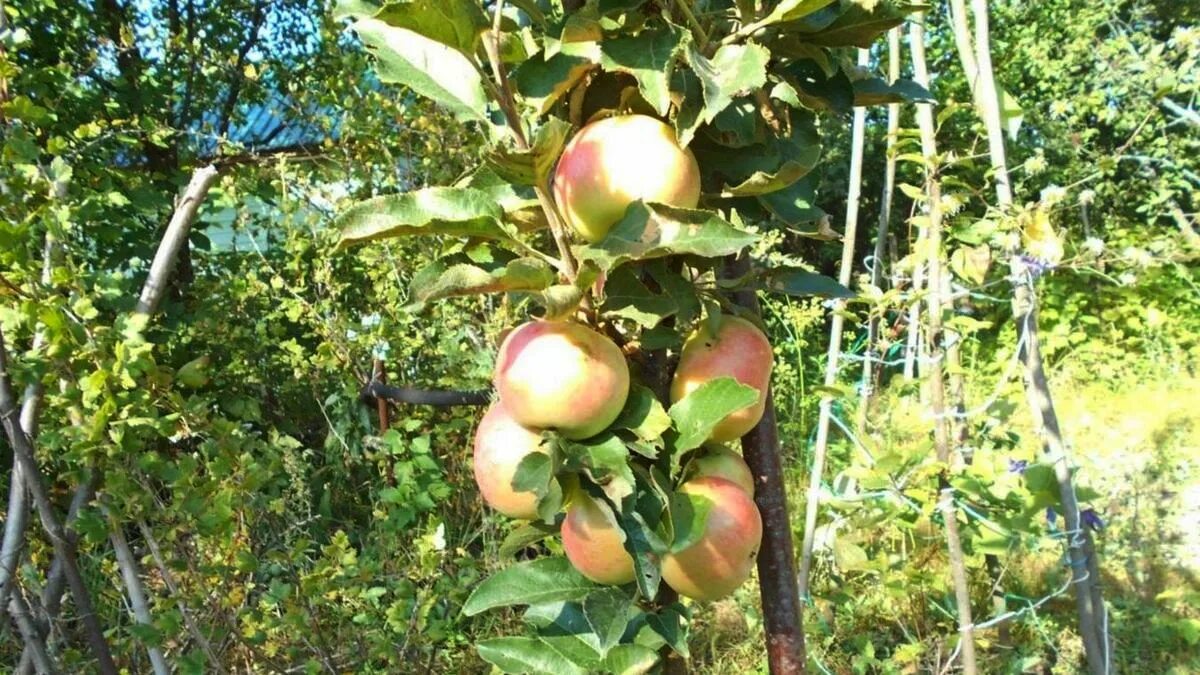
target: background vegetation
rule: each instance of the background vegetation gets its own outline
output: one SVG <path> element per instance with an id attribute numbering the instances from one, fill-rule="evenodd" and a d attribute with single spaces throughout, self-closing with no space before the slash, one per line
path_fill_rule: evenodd
<path id="1" fill-rule="evenodd" d="M 499 299 L 462 300 L 415 312 L 406 297 L 413 272 L 445 251 L 411 241 L 336 253 L 332 216 L 353 198 L 450 181 L 480 162 L 481 132 L 405 91 L 377 83 L 359 46 L 319 1 L 26 1 L 1 4 L 0 318 L 18 384 L 50 380 L 37 457 L 62 514 L 87 474 L 104 473 L 96 498 L 77 512 L 80 556 L 113 647 L 130 672 L 146 672 L 144 644 L 160 645 L 182 672 L 232 671 L 487 672 L 471 645 L 518 620 L 502 613 L 467 619 L 459 611 L 474 583 L 505 563 L 498 547 L 509 526 L 482 508 L 471 479 L 468 445 L 478 409 L 401 406 L 393 430 L 378 437 L 373 410 L 358 399 L 379 358 L 390 381 L 428 388 L 475 389 L 486 386 L 498 333 L 521 315 Z M 992 2 L 993 49 L 999 83 L 1019 106 L 1020 124 L 1009 139 L 1017 200 L 1047 212 L 1066 246 L 1063 261 L 1041 277 L 1043 347 L 1079 472 L 1080 496 L 1094 512 L 1117 671 L 1159 673 L 1200 671 L 1200 300 L 1197 217 L 1200 182 L 1200 12 L 1186 2 Z M 830 672 L 927 672 L 946 662 L 955 628 L 931 497 L 909 489 L 908 500 L 872 496 L 880 462 L 921 469 L 932 445 L 917 407 L 918 389 L 891 366 L 860 439 L 835 434 L 806 630 L 813 668 Z M 1016 346 L 1010 307 L 983 288 L 966 303 L 964 355 L 978 491 L 958 486 L 979 509 L 1030 487 L 1020 468 L 1039 454 L 1018 381 L 1005 376 Z M 827 310 L 817 301 L 769 300 L 765 308 L 777 353 L 775 388 L 798 540 L 827 336 Z M 940 143 L 956 156 L 945 186 L 955 203 L 950 237 L 970 245 L 987 215 L 989 163 L 941 5 L 934 5 L 928 20 Z M 1057 591 L 1066 577 L 1054 514 L 1038 511 L 1015 536 L 989 540 L 983 514 L 968 514 L 977 621 L 989 616 L 996 578 L 1006 610 L 1020 610 Z M 1082 657 L 1068 594 L 981 634 L 986 672 L 1076 672 Z M 194 168 L 209 161 L 220 171 L 162 314 L 141 337 L 128 318 L 174 200 Z M 702 673 L 764 669 L 757 587 L 750 583 L 734 597 L 695 614 L 694 667 Z M 817 203 L 840 231 L 847 187 L 848 124 L 827 123 Z M 112 529 L 122 530 L 144 567 L 155 622 L 151 630 L 131 620 L 110 545 Z M 871 110 L 864 175 L 865 231 L 873 229 L 885 159 L 883 107 Z M 17 574 L 21 592 L 35 600 L 54 554 L 36 520 Z M 87 671 L 90 658 L 69 620 L 49 637 L 70 671 Z M 835 276 L 834 247 L 788 235 L 785 250 Z M 835 412 L 853 430 L 860 363 L 849 358 Z M 909 252 L 901 222 L 915 207 L 902 185 L 895 206 L 898 258 Z M 6 623 L 0 665 L 16 668 L 22 643 Z M 61 251 L 43 282 L 43 241 L 49 233 Z M 902 161 L 899 183 L 921 185 L 921 166 Z M 851 303 L 855 338 L 872 305 Z M 1000 570 L 984 568 L 991 551 L 1003 553 Z M 858 274 L 872 238 L 861 233 Z M 901 126 L 915 127 L 908 105 Z"/>

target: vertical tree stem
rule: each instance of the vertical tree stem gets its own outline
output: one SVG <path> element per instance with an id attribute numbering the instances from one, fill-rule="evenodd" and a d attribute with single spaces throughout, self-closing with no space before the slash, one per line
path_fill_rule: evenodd
<path id="1" fill-rule="evenodd" d="M 828 445 L 833 399 L 830 395 L 824 394 L 820 402 L 818 424 L 806 497 L 805 522 L 802 544 L 798 586 L 800 597 L 807 600 L 820 498 L 820 491 Z M 854 111 L 847 207 L 842 254 L 839 271 L 839 282 L 844 286 L 849 286 L 854 262 L 861 185 L 866 109 L 858 106 Z M 834 300 L 824 384 L 826 388 L 835 386 L 841 358 L 841 346 L 844 324 L 843 312 L 845 301 Z M 869 60 L 869 51 L 861 48 L 858 53 L 858 65 L 865 67 Z"/>
<path id="2" fill-rule="evenodd" d="M 19 588 L 15 590 L 10 599 L 8 607 L 21 634 L 25 647 L 25 653 L 30 655 L 30 665 L 41 675 L 48 675 L 59 672 L 48 653 L 44 639 L 37 629 L 28 605 Z"/>
<path id="3" fill-rule="evenodd" d="M 944 366 L 946 349 L 944 342 L 942 315 L 945 308 L 942 298 L 942 214 L 940 182 L 936 169 L 937 152 L 932 104 L 918 104 L 917 117 L 926 169 L 926 186 L 928 222 L 926 246 L 928 262 L 928 327 L 929 358 L 926 377 L 933 416 L 935 448 L 939 462 L 948 467 L 951 461 L 951 443 L 945 398 Z M 955 593 L 963 668 L 966 675 L 974 675 L 977 671 L 973 623 L 968 581 L 952 488 L 949 484 L 947 467 L 940 479 L 939 509 L 942 514 L 946 534 L 949 564 Z M 921 20 L 910 22 L 910 47 L 912 55 L 914 81 L 928 89 L 929 83 L 924 46 L 924 28 Z"/>
<path id="4" fill-rule="evenodd" d="M 763 520 L 763 540 L 757 561 L 769 667 L 771 675 L 793 675 L 806 672 L 806 661 L 801 602 L 788 507 L 784 483 L 779 440 L 772 394 L 769 390 L 763 417 L 755 427 L 741 439 L 742 452 L 755 480 L 755 500 Z M 725 273 L 726 278 L 742 278 L 749 270 L 749 258 L 742 256 L 726 262 Z M 733 300 L 756 315 L 761 315 L 761 310 L 754 290 L 744 290 L 736 293 Z"/>

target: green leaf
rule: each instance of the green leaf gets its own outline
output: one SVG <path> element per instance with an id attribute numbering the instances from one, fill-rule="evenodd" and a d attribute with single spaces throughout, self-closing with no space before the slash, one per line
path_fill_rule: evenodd
<path id="1" fill-rule="evenodd" d="M 712 212 L 679 208 L 636 201 L 628 207 L 624 216 L 600 242 L 578 248 L 577 255 L 581 261 L 593 261 L 601 270 L 610 271 L 628 261 L 653 259 L 675 254 L 688 254 L 706 257 L 720 257 L 733 254 L 757 241 L 757 235 L 738 229 Z"/>
<path id="2" fill-rule="evenodd" d="M 557 653 L 569 661 L 593 671 L 599 666 L 601 661 L 600 640 L 588 623 L 580 603 L 559 601 L 530 606 L 523 615 L 524 620 L 537 628 L 538 637 Z"/>
<path id="3" fill-rule="evenodd" d="M 835 1 L 836 0 L 781 0 L 763 21 L 764 26 L 782 22 L 798 20 L 821 9 Z"/>
<path id="4" fill-rule="evenodd" d="M 688 60 L 702 87 L 704 104 L 700 119 L 705 123 L 709 123 L 739 95 L 750 92 L 763 86 L 766 81 L 766 66 L 771 54 L 761 45 L 752 44 L 726 45 L 719 48 L 711 60 L 702 55 L 694 45 L 690 45 L 686 52 Z"/>
<path id="5" fill-rule="evenodd" d="M 870 568 L 870 562 L 866 551 L 859 546 L 838 536 L 834 543 L 834 559 L 839 569 L 843 571 L 861 571 Z"/>
<path id="6" fill-rule="evenodd" d="M 674 539 L 671 545 L 671 552 L 678 552 L 688 548 L 701 539 L 705 533 L 709 514 L 713 506 L 712 500 L 702 495 L 680 492 L 676 492 L 671 496 L 670 505 L 670 511 L 674 535 Z"/>
<path id="7" fill-rule="evenodd" d="M 527 103 L 539 114 L 544 114 L 568 91 L 577 83 L 596 65 L 587 58 L 560 52 L 548 59 L 532 58 L 526 61 L 513 71 L 512 79 L 516 89 Z"/>
<path id="8" fill-rule="evenodd" d="M 377 59 L 376 68 L 381 82 L 405 85 L 415 92 L 444 106 L 460 120 L 487 121 L 486 107 L 487 99 L 479 73 L 467 58 L 459 51 L 406 29 L 394 27 L 374 18 L 358 20 L 352 27 L 366 47 Z"/>
<path id="9" fill-rule="evenodd" d="M 549 320 L 563 319 L 575 313 L 584 296 L 584 291 L 576 285 L 570 284 L 556 284 L 533 296 L 534 300 L 544 308 L 543 318 Z"/>
<path id="10" fill-rule="evenodd" d="M 804 112 L 792 115 L 791 134 L 785 138 L 771 137 L 767 142 L 750 146 L 743 152 L 731 154 L 725 149 L 700 146 L 693 149 L 703 170 L 708 173 L 710 183 L 718 183 L 720 187 L 712 186 L 723 197 L 750 196 L 769 193 L 786 187 L 808 174 L 817 165 L 821 152 L 820 139 L 813 114 Z"/>
<path id="11" fill-rule="evenodd" d="M 549 287 L 556 279 L 555 271 L 546 263 L 537 258 L 517 258 L 498 268 L 490 270 L 470 264 L 447 265 L 444 261 L 437 261 L 423 269 L 414 277 L 411 286 L 411 298 L 418 306 L 448 297 L 514 291 L 537 291 Z"/>
<path id="12" fill-rule="evenodd" d="M 631 508 L 617 515 L 618 522 L 626 536 L 624 546 L 634 560 L 635 580 L 639 591 L 644 598 L 652 598 L 656 596 L 661 580 L 660 555 L 666 552 L 667 546 L 658 536 L 642 514 Z"/>
<path id="13" fill-rule="evenodd" d="M 962 279 L 978 284 L 983 284 L 992 263 L 991 248 L 985 244 L 975 247 L 965 246 L 955 249 L 951 255 L 950 266 L 953 272 Z"/>
<path id="14" fill-rule="evenodd" d="M 630 430 L 640 439 L 646 441 L 657 441 L 671 425 L 671 419 L 651 390 L 635 383 L 630 389 L 625 406 L 613 424 L 613 428 Z"/>
<path id="15" fill-rule="evenodd" d="M 871 47 L 878 37 L 888 30 L 901 24 L 907 14 L 927 9 L 926 5 L 921 5 L 887 2 L 876 3 L 873 10 L 869 10 L 862 4 L 853 0 L 841 0 L 841 13 L 832 23 L 813 32 L 800 31 L 809 42 L 818 45 L 834 47 L 854 46 L 866 49 Z"/>
<path id="16" fill-rule="evenodd" d="M 629 623 L 632 598 L 620 588 L 606 588 L 592 593 L 584 599 L 582 606 L 588 624 L 599 639 L 600 653 L 602 657 L 617 644 Z"/>
<path id="17" fill-rule="evenodd" d="M 629 319 L 647 328 L 652 328 L 660 323 L 663 319 L 676 313 L 680 309 L 673 298 L 667 295 L 653 293 L 638 277 L 638 273 L 627 267 L 614 271 L 606 281 L 604 287 L 604 303 L 600 306 L 603 314 Z"/>
<path id="18" fill-rule="evenodd" d="M 1031 493 L 1051 495 L 1057 499 L 1059 493 L 1057 481 L 1053 466 L 1038 463 L 1028 466 L 1024 473 L 1024 480 L 1027 488 Z"/>
<path id="19" fill-rule="evenodd" d="M 827 214 L 816 205 L 817 174 L 811 173 L 784 188 L 770 193 L 757 196 L 757 200 L 776 218 L 790 228 L 818 221 Z"/>
<path id="20" fill-rule="evenodd" d="M 468 59 L 474 56 L 482 31 L 489 27 L 490 23 L 480 4 L 472 0 L 406 0 L 402 2 L 386 2 L 382 8 L 360 0 L 340 0 L 334 11 L 334 18 L 377 19 L 391 26 L 405 29 L 462 52 Z"/>
<path id="21" fill-rule="evenodd" d="M 506 535 L 499 549 L 498 555 L 502 559 L 512 558 L 519 552 L 544 539 L 555 535 L 559 532 L 559 528 L 553 525 L 539 522 L 530 522 L 521 524 Z"/>
<path id="22" fill-rule="evenodd" d="M 488 157 L 488 161 L 500 176 L 509 182 L 519 185 L 539 186 L 546 184 L 564 146 L 571 129 L 571 124 L 551 116 L 539 128 L 534 136 L 532 146 L 527 150 L 521 151 L 506 149 L 500 149 Z"/>
<path id="23" fill-rule="evenodd" d="M 602 68 L 609 72 L 627 73 L 635 78 L 642 97 L 662 116 L 666 115 L 671 104 L 669 84 L 675 59 L 683 44 L 683 33 L 669 25 L 665 28 L 643 31 L 636 35 L 606 40 L 600 44 L 601 54 L 600 63 Z"/>
<path id="24" fill-rule="evenodd" d="M 586 469 L 614 503 L 619 503 L 628 495 L 632 493 L 635 478 L 628 464 L 629 452 L 624 442 L 614 434 L 606 432 L 585 441 L 564 441 L 563 446 L 567 466 L 575 465 Z"/>
<path id="25" fill-rule="evenodd" d="M 847 113 L 854 104 L 854 86 L 848 76 L 839 68 L 831 74 L 826 72 L 821 63 L 814 59 L 806 58 L 794 61 L 786 66 L 783 72 L 783 80 L 773 88 L 771 95 L 796 108 L 804 108 L 815 111 L 827 111 L 839 114 Z"/>
<path id="26" fill-rule="evenodd" d="M 677 653 L 685 659 L 691 658 L 688 646 L 688 624 L 690 620 L 690 614 L 688 608 L 677 602 L 665 607 L 656 613 L 646 615 L 646 624 L 657 634 Z"/>
<path id="27" fill-rule="evenodd" d="M 481 658 L 497 667 L 506 673 L 529 673 L 537 675 L 587 675 L 585 669 L 563 659 L 556 651 L 549 649 L 546 643 L 540 639 L 527 637 L 502 637 L 483 640 L 475 646 Z"/>
<path id="28" fill-rule="evenodd" d="M 605 660 L 606 671 L 618 675 L 643 675 L 650 672 L 657 665 L 659 658 L 657 652 L 645 646 L 634 644 L 623 644 L 615 647 L 609 652 Z"/>
<path id="29" fill-rule="evenodd" d="M 484 165 L 455 183 L 454 187 L 463 188 L 472 188 L 483 192 L 502 209 L 507 221 L 513 224 L 522 232 L 548 227 L 545 218 L 532 186 L 516 186 L 500 177 L 492 168 Z"/>
<path id="30" fill-rule="evenodd" d="M 558 601 L 580 600 L 597 587 L 579 574 L 565 557 L 551 557 L 515 564 L 491 576 L 474 589 L 462 609 L 467 616 L 473 616 L 493 608 L 514 605 L 527 605 Z"/>
<path id="31" fill-rule="evenodd" d="M 720 377 L 706 382 L 672 405 L 668 413 L 680 435 L 675 443 L 675 451 L 677 456 L 704 443 L 716 425 L 728 415 L 751 405 L 757 401 L 760 393 L 756 388 L 742 384 L 731 377 Z"/>
<path id="32" fill-rule="evenodd" d="M 857 297 L 854 292 L 829 277 L 799 267 L 786 266 L 768 269 L 761 276 L 761 288 L 769 292 L 801 297 L 850 298 Z"/>
<path id="33" fill-rule="evenodd" d="M 402 194 L 377 197 L 353 205 L 337 217 L 333 225 L 341 230 L 340 248 L 353 244 L 391 237 L 414 235 L 450 235 L 509 241 L 511 236 L 502 225 L 503 212 L 488 193 L 469 188 L 433 187 Z"/>
<path id="34" fill-rule="evenodd" d="M 908 79 L 899 79 L 891 83 L 877 77 L 873 77 L 853 81 L 854 106 L 863 106 L 908 102 L 934 103 L 935 99 L 927 89 L 916 82 Z"/>

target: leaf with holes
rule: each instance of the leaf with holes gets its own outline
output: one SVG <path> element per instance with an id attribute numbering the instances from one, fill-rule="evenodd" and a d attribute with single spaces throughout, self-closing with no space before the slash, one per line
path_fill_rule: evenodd
<path id="1" fill-rule="evenodd" d="M 502 223 L 503 212 L 488 193 L 469 188 L 434 187 L 401 194 L 378 197 L 355 204 L 339 215 L 333 224 L 341 230 L 340 247 L 391 237 L 421 235 L 451 235 L 505 241 L 511 241 L 511 236 Z"/>

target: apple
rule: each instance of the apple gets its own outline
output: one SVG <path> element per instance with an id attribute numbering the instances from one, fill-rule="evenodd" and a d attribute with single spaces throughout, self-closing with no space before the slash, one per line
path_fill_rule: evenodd
<path id="1" fill-rule="evenodd" d="M 568 225 L 587 241 L 594 243 L 603 239 L 613 225 L 621 219 L 630 203 L 639 199 L 693 209 L 698 203 L 700 192 L 700 172 L 691 150 L 680 147 L 673 129 L 658 119 L 644 115 L 623 115 L 592 122 L 581 129 L 568 144 L 560 157 L 553 180 L 553 190 L 556 202 Z"/>
<path id="2" fill-rule="evenodd" d="M 620 349 L 611 340 L 580 324 L 571 322 L 538 320 L 526 323 L 513 330 L 501 344 L 494 372 L 494 386 L 512 417 L 524 426 L 540 429 L 555 429 L 568 439 L 581 439 L 595 435 L 614 421 L 625 405 L 630 383 L 628 366 Z"/>
<path id="3" fill-rule="evenodd" d="M 727 596 L 744 583 L 752 571 L 761 541 L 762 531 L 761 517 L 755 503 L 743 488 L 724 478 L 708 476 L 686 481 L 677 491 L 694 500 L 706 500 L 711 504 L 703 533 L 695 543 L 679 552 L 669 553 L 663 558 L 662 577 L 680 595 L 703 601 L 716 600 Z"/>
<path id="4" fill-rule="evenodd" d="M 568 508 L 561 530 L 563 547 L 571 564 L 588 579 L 600 584 L 619 585 L 634 581 L 635 575 L 633 559 L 623 546 L 624 534 L 620 529 L 610 509 L 581 492 Z"/>
<path id="5" fill-rule="evenodd" d="M 519 519 L 532 519 L 537 517 L 537 496 L 532 492 L 514 490 L 512 486 L 513 478 L 522 459 L 534 452 L 548 453 L 548 449 L 542 446 L 542 437 L 540 433 L 519 424 L 511 415 L 501 400 L 491 405 L 480 422 L 475 434 L 473 470 L 480 493 L 487 504 L 504 515 Z"/>
<path id="6" fill-rule="evenodd" d="M 692 459 L 688 471 L 688 479 L 704 477 L 714 477 L 723 478 L 738 485 L 749 495 L 753 497 L 755 489 L 754 477 L 750 469 L 740 454 L 726 446 L 710 446 L 703 449 Z"/>
<path id="7" fill-rule="evenodd" d="M 719 443 L 728 442 L 740 438 L 758 423 L 764 411 L 773 362 L 772 348 L 764 333 L 752 323 L 737 317 L 723 315 L 715 335 L 710 332 L 708 321 L 702 322 L 684 343 L 678 365 L 672 381 L 670 395 L 673 404 L 706 382 L 721 377 L 732 377 L 742 384 L 754 387 L 760 392 L 754 404 L 725 416 L 714 428 L 708 440 Z"/>

